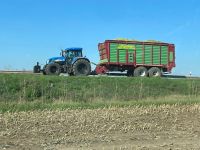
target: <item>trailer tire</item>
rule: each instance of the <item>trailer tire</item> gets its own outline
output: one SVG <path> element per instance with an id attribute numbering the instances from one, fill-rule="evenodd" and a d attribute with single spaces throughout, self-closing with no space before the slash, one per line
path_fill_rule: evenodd
<path id="1" fill-rule="evenodd" d="M 149 77 L 161 77 L 162 75 L 161 70 L 157 67 L 153 67 L 148 70 Z"/>
<path id="2" fill-rule="evenodd" d="M 37 65 L 33 67 L 33 73 L 40 73 L 41 67 Z"/>
<path id="3" fill-rule="evenodd" d="M 73 72 L 74 76 L 86 76 L 90 74 L 91 72 L 91 67 L 90 62 L 85 59 L 79 59 L 74 63 L 73 68 Z"/>
<path id="4" fill-rule="evenodd" d="M 48 75 L 59 75 L 61 73 L 61 69 L 60 65 L 56 63 L 51 63 L 53 64 L 48 64 L 45 69 L 45 73 Z"/>
<path id="5" fill-rule="evenodd" d="M 134 71 L 134 76 L 137 77 L 146 77 L 148 73 L 146 68 L 141 66 L 139 67 L 137 67 Z"/>

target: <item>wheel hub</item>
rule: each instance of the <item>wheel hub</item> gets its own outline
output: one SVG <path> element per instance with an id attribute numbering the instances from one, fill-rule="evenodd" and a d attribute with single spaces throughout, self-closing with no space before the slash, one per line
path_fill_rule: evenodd
<path id="1" fill-rule="evenodd" d="M 141 71 L 140 74 L 141 77 L 143 77 L 147 74 L 146 73 L 145 71 Z"/>

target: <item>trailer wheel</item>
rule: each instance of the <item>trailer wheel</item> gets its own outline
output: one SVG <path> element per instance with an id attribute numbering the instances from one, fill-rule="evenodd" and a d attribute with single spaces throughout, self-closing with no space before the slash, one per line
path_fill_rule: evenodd
<path id="1" fill-rule="evenodd" d="M 60 65 L 56 63 L 51 63 L 53 64 L 49 64 L 46 66 L 45 73 L 48 75 L 59 75 L 61 73 L 61 69 Z"/>
<path id="2" fill-rule="evenodd" d="M 161 77 L 162 74 L 160 69 L 156 67 L 151 67 L 153 68 L 150 68 L 148 72 L 150 78 L 151 77 Z"/>
<path id="3" fill-rule="evenodd" d="M 141 67 L 136 68 L 134 71 L 134 76 L 137 77 L 146 77 L 147 75 L 147 69 L 146 68 L 141 66 Z"/>
<path id="4" fill-rule="evenodd" d="M 91 72 L 91 67 L 90 62 L 84 59 L 80 59 L 76 61 L 73 66 L 73 74 L 76 76 L 86 76 L 90 74 Z"/>

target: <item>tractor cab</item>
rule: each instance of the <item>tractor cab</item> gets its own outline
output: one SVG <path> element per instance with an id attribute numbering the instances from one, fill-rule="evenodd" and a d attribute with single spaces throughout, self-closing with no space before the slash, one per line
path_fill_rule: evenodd
<path id="1" fill-rule="evenodd" d="M 61 55 L 66 58 L 68 59 L 69 58 L 82 57 L 82 48 L 68 48 L 64 50 L 63 49 Z"/>

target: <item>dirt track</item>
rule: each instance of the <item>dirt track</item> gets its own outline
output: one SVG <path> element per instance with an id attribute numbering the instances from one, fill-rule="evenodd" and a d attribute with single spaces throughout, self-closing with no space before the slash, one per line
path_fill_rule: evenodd
<path id="1" fill-rule="evenodd" d="M 200 105 L 195 105 L 191 106 L 162 106 L 158 107 L 152 106 L 153 107 L 120 108 L 100 109 L 90 110 L 76 110 L 54 111 L 31 112 L 9 113 L 0 114 L 0 149 L 200 149 Z"/>

